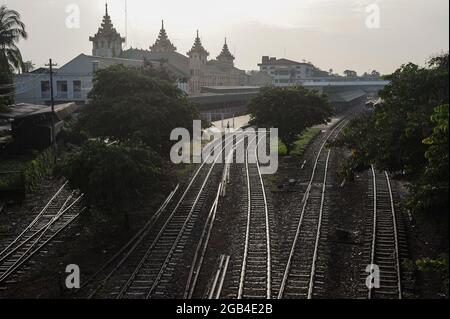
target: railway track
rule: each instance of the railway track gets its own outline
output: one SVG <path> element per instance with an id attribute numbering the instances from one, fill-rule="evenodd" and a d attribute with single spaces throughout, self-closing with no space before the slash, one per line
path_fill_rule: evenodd
<path id="1" fill-rule="evenodd" d="M 219 204 L 219 199 L 226 196 L 227 190 L 227 185 L 230 181 L 230 171 L 236 148 L 240 144 L 245 142 L 245 136 L 244 138 L 237 140 L 235 145 L 231 149 L 225 159 L 225 165 L 223 170 L 222 177 L 217 189 L 215 198 L 210 210 L 206 221 L 204 225 L 200 239 L 195 250 L 194 257 L 191 264 L 183 298 L 192 298 L 197 287 L 197 283 L 201 272 L 206 255 L 209 242 L 216 217 Z M 222 254 L 219 267 L 222 268 L 222 263 L 226 263 L 222 270 L 221 283 L 216 294 L 217 298 L 219 298 L 229 261 L 229 256 L 226 257 Z M 217 285 L 217 278 L 215 278 L 214 285 Z M 208 293 L 207 295 L 210 299 L 212 295 Z M 215 291 L 215 287 L 210 291 Z"/>
<path id="2" fill-rule="evenodd" d="M 209 189 L 217 184 L 215 178 L 222 165 L 218 163 L 225 149 L 234 140 L 225 140 L 219 152 L 210 153 L 197 170 L 184 191 L 167 202 L 150 228 L 145 233 L 140 242 L 123 249 L 124 255 L 122 259 L 102 281 L 89 294 L 89 298 L 172 298 L 181 297 L 183 292 L 179 291 L 179 285 L 180 277 L 185 279 L 185 263 L 192 258 L 192 248 L 199 240 L 200 228 L 204 225 L 205 219 L 203 212 L 210 202 Z"/>
<path id="3" fill-rule="evenodd" d="M 247 147 L 245 166 L 247 183 L 247 216 L 245 240 L 241 272 L 237 297 L 238 299 L 245 298 L 271 298 L 271 249 L 269 219 L 267 200 L 257 154 L 257 149 L 259 142 L 266 140 L 265 136 L 256 143 L 254 139 L 250 140 Z"/>
<path id="4" fill-rule="evenodd" d="M 370 172 L 369 194 L 372 201 L 371 210 L 372 216 L 369 220 L 369 229 L 371 229 L 371 237 L 369 242 L 370 262 L 369 269 L 372 270 L 371 265 L 376 265 L 379 269 L 379 287 L 369 286 L 367 292 L 367 298 L 373 298 L 390 299 L 394 298 L 398 299 L 402 298 L 401 270 L 400 257 L 400 238 L 404 236 L 403 232 L 399 230 L 398 224 L 400 220 L 396 213 L 394 198 L 390 179 L 387 172 L 378 172 L 372 164 Z"/>
<path id="5" fill-rule="evenodd" d="M 271 298 L 272 291 L 271 280 L 271 246 L 269 218 L 269 211 L 265 191 L 258 160 L 257 151 L 260 142 L 266 142 L 266 134 L 257 140 L 255 136 L 250 136 L 243 139 L 245 153 L 242 171 L 245 176 L 245 191 L 246 205 L 245 214 L 241 214 L 242 220 L 239 228 L 242 235 L 242 242 L 232 255 L 221 255 L 218 259 L 217 271 L 208 270 L 205 274 L 211 273 L 205 291 L 198 291 L 197 295 L 208 299 L 229 298 Z M 202 259 L 206 256 L 207 240 L 203 245 Z M 223 191 L 228 181 L 229 177 L 223 180 L 221 186 Z M 220 191 L 218 191 L 214 215 L 217 209 Z M 211 252 L 210 258 L 216 258 L 216 252 Z M 210 226 L 207 238 L 209 239 L 212 226 Z M 200 271 L 200 267 L 195 272 L 198 277 Z M 229 174 L 229 170 L 225 170 L 224 175 Z M 192 293 L 187 296 L 192 297 Z"/>
<path id="6" fill-rule="evenodd" d="M 0 283 L 8 284 L 14 282 L 20 275 L 20 269 L 25 267 L 27 262 L 38 253 L 77 218 L 82 211 L 80 205 L 83 194 L 79 194 L 75 191 L 69 190 L 66 181 L 58 190 L 26 228 L 5 247 L 0 251 Z"/>
<path id="7" fill-rule="evenodd" d="M 328 184 L 328 172 L 331 149 L 325 150 L 326 143 L 335 139 L 348 122 L 348 120 L 344 119 L 335 125 L 322 141 L 314 162 L 311 175 L 302 200 L 301 210 L 298 212 L 293 212 L 293 220 L 296 220 L 294 235 L 290 248 L 287 252 L 286 263 L 286 267 L 282 271 L 283 275 L 278 293 L 277 298 L 306 298 L 310 299 L 319 294 L 320 286 L 323 282 L 316 279 L 324 277 L 324 269 L 318 265 L 318 260 L 321 243 L 321 239 L 325 237 L 324 228 L 326 221 L 325 214 L 327 209 L 326 204 L 326 193 Z"/>

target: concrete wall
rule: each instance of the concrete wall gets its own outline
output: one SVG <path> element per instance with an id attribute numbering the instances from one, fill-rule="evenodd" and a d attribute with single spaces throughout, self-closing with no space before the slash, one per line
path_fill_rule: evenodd
<path id="1" fill-rule="evenodd" d="M 73 101 L 81 103 L 85 103 L 87 100 L 87 95 L 92 88 L 92 77 L 91 75 L 61 74 L 58 73 L 53 75 L 54 95 L 54 99 L 56 103 L 59 103 Z M 14 76 L 14 82 L 16 86 L 15 103 L 48 104 L 50 103 L 50 95 L 44 95 L 41 91 L 41 81 L 49 81 L 50 79 L 48 74 L 33 74 L 29 73 L 27 74 L 22 74 Z M 62 95 L 58 90 L 57 81 L 67 81 L 67 95 Z M 79 95 L 74 94 L 74 85 L 73 81 L 81 81 L 81 94 Z"/>

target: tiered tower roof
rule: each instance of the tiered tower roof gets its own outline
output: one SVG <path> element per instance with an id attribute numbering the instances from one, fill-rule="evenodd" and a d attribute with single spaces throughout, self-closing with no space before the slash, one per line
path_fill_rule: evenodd
<path id="1" fill-rule="evenodd" d="M 225 40 L 224 45 L 221 52 L 217 57 L 217 60 L 223 62 L 233 62 L 235 58 L 231 53 L 229 50 L 226 40 L 226 37 Z"/>
<path id="2" fill-rule="evenodd" d="M 176 47 L 172 44 L 167 35 L 166 31 L 164 27 L 164 21 L 162 21 L 162 24 L 160 32 L 158 37 L 156 41 L 153 46 L 150 47 L 151 51 L 154 52 L 172 52 L 176 51 Z"/>
<path id="3" fill-rule="evenodd" d="M 94 37 L 90 37 L 90 41 L 92 41 L 98 38 L 105 38 L 109 40 L 113 40 L 117 38 L 121 39 L 122 42 L 125 42 L 125 38 L 122 38 L 121 36 L 114 27 L 112 23 L 111 18 L 108 13 L 108 5 L 106 2 L 105 7 L 105 14 L 102 21 L 101 25 Z"/>
<path id="4" fill-rule="evenodd" d="M 194 53 L 200 54 L 198 55 L 202 56 L 204 55 L 209 56 L 209 53 L 203 46 L 200 39 L 198 29 L 197 31 L 197 35 L 193 46 L 189 52 L 187 52 L 187 54 L 190 58 Z"/>

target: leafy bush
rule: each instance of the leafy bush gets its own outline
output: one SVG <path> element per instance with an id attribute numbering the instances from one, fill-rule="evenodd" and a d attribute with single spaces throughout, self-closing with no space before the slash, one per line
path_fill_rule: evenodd
<path id="1" fill-rule="evenodd" d="M 160 157 L 147 146 L 138 142 L 126 142 L 108 146 L 102 141 L 89 141 L 66 156 L 62 164 L 62 172 L 73 188 L 80 189 L 85 195 L 87 202 L 112 217 L 119 215 L 126 217 L 129 210 L 139 206 L 148 197 L 165 191 L 170 186 L 170 180 Z"/>
<path id="2" fill-rule="evenodd" d="M 24 180 L 26 189 L 28 190 L 32 189 L 38 185 L 43 177 L 48 174 L 51 174 L 54 167 L 55 161 L 55 156 L 51 148 L 50 148 L 40 153 L 26 165 L 23 171 Z"/>
<path id="3" fill-rule="evenodd" d="M 437 273 L 441 277 L 442 283 L 442 289 L 447 295 L 449 288 L 449 267 L 448 256 L 441 254 L 438 258 L 434 259 L 427 257 L 416 260 L 416 264 L 419 271 L 429 273 Z"/>

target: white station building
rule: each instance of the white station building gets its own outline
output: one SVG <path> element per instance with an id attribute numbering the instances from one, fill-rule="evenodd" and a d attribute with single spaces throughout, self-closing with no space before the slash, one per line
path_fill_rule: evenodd
<path id="1" fill-rule="evenodd" d="M 198 94 L 202 87 L 213 86 L 233 86 L 246 85 L 249 81 L 244 71 L 234 67 L 234 58 L 229 51 L 226 40 L 221 52 L 216 59 L 208 59 L 209 54 L 202 45 L 198 32 L 191 50 L 185 55 L 179 53 L 168 37 L 163 23 L 157 39 L 154 44 L 150 46 L 148 50 L 132 48 L 123 50 L 122 45 L 125 40 L 117 31 L 113 25 L 106 6 L 105 14 L 97 33 L 89 38 L 92 43 L 92 55 L 80 54 L 69 62 L 58 69 L 54 69 L 54 98 L 57 103 L 76 102 L 82 104 L 87 102 L 87 96 L 92 87 L 92 81 L 94 72 L 100 69 L 119 64 L 132 67 L 142 67 L 144 62 L 152 64 L 155 68 L 164 67 L 176 80 L 179 88 L 189 94 Z M 50 86 L 48 69 L 40 68 L 31 72 L 15 75 L 14 81 L 16 86 L 15 99 L 17 103 L 50 104 Z"/>

